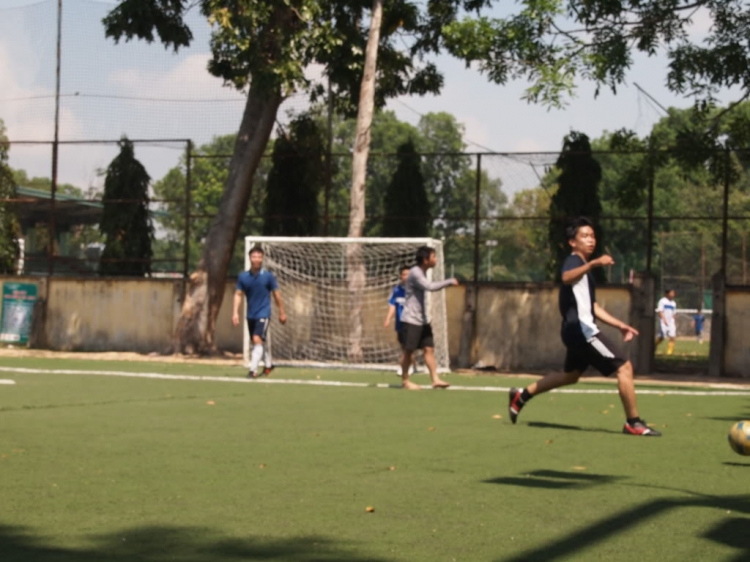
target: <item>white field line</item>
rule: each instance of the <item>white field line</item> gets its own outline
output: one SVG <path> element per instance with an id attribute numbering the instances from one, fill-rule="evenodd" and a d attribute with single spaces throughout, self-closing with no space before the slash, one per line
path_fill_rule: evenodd
<path id="1" fill-rule="evenodd" d="M 312 380 L 268 378 L 251 379 L 231 377 L 181 375 L 174 375 L 155 373 L 143 373 L 112 371 L 82 370 L 58 370 L 0 367 L 0 372 L 9 372 L 31 374 L 88 375 L 128 377 L 137 378 L 173 380 L 225 382 L 248 384 L 281 384 L 338 387 L 377 388 L 400 388 L 399 384 L 370 383 Z M 639 389 L 637 394 L 643 394 L 673 396 L 750 396 L 750 391 L 728 391 L 724 390 L 710 391 L 670 390 Z M 508 392 L 510 387 L 480 386 L 467 386 L 453 385 L 446 390 L 455 391 Z M 559 389 L 551 391 L 563 394 L 618 394 L 617 389 L 588 389 L 574 388 L 572 389 Z M 422 389 L 430 389 L 430 386 L 423 386 Z"/>
<path id="2" fill-rule="evenodd" d="M 15 383 L 15 381 L 14 380 L 6 379 L 0 379 L 0 384 L 9 385 L 14 385 Z"/>

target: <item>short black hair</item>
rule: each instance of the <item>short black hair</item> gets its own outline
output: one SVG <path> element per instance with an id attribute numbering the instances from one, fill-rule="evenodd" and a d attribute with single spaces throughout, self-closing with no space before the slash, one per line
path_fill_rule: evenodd
<path id="1" fill-rule="evenodd" d="M 572 220 L 566 227 L 565 230 L 566 239 L 569 240 L 575 239 L 577 235 L 579 229 L 585 226 L 590 226 L 593 230 L 594 224 L 588 217 L 582 216 Z"/>
<path id="2" fill-rule="evenodd" d="M 264 251 L 262 247 L 260 245 L 256 245 L 252 247 L 248 253 L 248 255 L 250 255 L 254 253 L 259 253 L 263 255 L 264 255 Z"/>
<path id="3" fill-rule="evenodd" d="M 417 249 L 416 255 L 416 261 L 418 265 L 423 264 L 426 260 L 430 258 L 431 255 L 435 253 L 435 249 L 428 246 L 422 246 Z"/>
<path id="4" fill-rule="evenodd" d="M 669 294 L 670 292 L 674 291 L 674 288 L 669 288 L 664 291 L 665 295 Z"/>
<path id="5" fill-rule="evenodd" d="M 399 269 L 399 274 L 403 272 L 405 270 L 410 270 L 411 268 L 411 266 L 406 265 L 402 265 Z"/>

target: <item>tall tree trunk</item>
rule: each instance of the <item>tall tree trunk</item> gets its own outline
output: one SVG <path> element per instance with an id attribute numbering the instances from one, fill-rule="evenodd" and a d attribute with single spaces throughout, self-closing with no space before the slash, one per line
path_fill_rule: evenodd
<path id="1" fill-rule="evenodd" d="M 375 81 L 379 40 L 383 7 L 382 0 L 373 0 L 371 23 L 366 50 L 364 70 L 360 91 L 352 169 L 352 180 L 348 237 L 361 237 L 363 233 L 365 214 L 365 195 L 366 171 L 370 145 L 371 129 L 374 107 Z M 347 277 L 350 297 L 351 313 L 349 360 L 358 363 L 363 361 L 362 341 L 363 337 L 363 295 L 366 279 L 366 274 L 361 244 L 348 244 L 347 249 Z"/>
<path id="2" fill-rule="evenodd" d="M 215 350 L 214 333 L 216 321 L 225 291 L 226 277 L 234 245 L 242 225 L 252 191 L 253 178 L 270 136 L 282 98 L 280 92 L 269 92 L 251 84 L 242 121 L 238 133 L 230 166 L 229 175 L 217 214 L 211 224 L 197 269 L 190 277 L 175 335 L 175 350 L 179 352 L 205 354 Z"/>

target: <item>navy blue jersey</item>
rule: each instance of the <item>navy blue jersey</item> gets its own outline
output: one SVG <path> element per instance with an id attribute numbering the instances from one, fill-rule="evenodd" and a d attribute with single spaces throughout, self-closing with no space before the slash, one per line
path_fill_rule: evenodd
<path id="1" fill-rule="evenodd" d="M 396 307 L 395 328 L 397 332 L 401 330 L 402 325 L 401 316 L 404 306 L 406 293 L 403 285 L 400 284 L 395 286 L 389 300 L 389 304 Z"/>
<path id="2" fill-rule="evenodd" d="M 591 271 L 582 276 L 577 282 L 571 285 L 561 285 L 559 296 L 559 308 L 563 319 L 562 324 L 562 340 L 565 345 L 578 345 L 590 341 L 600 331 L 596 325 L 593 307 L 595 300 L 595 283 Z M 562 273 L 582 266 L 586 263 L 581 257 L 575 254 L 570 254 L 563 263 Z"/>
<path id="3" fill-rule="evenodd" d="M 252 319 L 269 318 L 271 315 L 271 307 L 270 296 L 272 291 L 278 290 L 278 285 L 275 276 L 269 271 L 265 269 L 261 269 L 256 275 L 249 271 L 242 272 L 239 276 L 237 281 L 236 290 L 244 292 L 247 302 L 247 318 Z"/>

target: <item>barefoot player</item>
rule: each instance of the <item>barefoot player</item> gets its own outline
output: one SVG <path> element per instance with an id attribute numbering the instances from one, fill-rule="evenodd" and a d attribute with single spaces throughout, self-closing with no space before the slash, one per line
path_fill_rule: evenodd
<path id="1" fill-rule="evenodd" d="M 403 388 L 411 390 L 418 390 L 422 387 L 409 380 L 409 370 L 414 352 L 418 349 L 422 349 L 424 354 L 424 362 L 430 373 L 433 388 L 446 388 L 450 385 L 438 377 L 437 368 L 434 352 L 434 343 L 432 331 L 425 305 L 425 291 L 436 291 L 452 285 L 458 285 L 458 281 L 453 278 L 442 281 L 427 281 L 426 272 L 437 264 L 437 257 L 434 249 L 427 246 L 422 246 L 417 250 L 416 257 L 417 264 L 409 272 L 405 286 L 405 301 L 401 319 L 403 324 L 404 353 L 402 360 L 402 372 Z"/>

